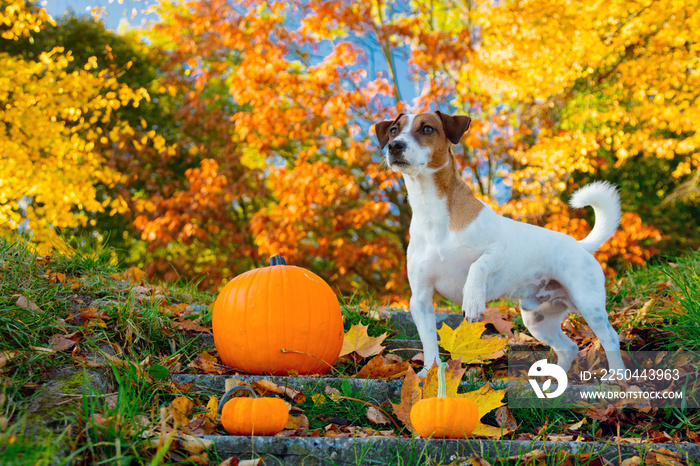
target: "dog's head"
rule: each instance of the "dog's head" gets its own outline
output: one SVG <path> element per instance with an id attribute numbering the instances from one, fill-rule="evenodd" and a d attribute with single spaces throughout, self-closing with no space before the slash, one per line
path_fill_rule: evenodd
<path id="1" fill-rule="evenodd" d="M 374 126 L 380 146 L 391 169 L 404 174 L 415 175 L 422 172 L 426 169 L 439 169 L 449 162 L 451 144 L 458 144 L 462 136 L 468 129 L 471 121 L 469 117 L 460 115 L 456 116 L 445 115 L 438 111 L 434 113 L 412 114 L 400 114 L 394 121 L 381 121 Z"/>

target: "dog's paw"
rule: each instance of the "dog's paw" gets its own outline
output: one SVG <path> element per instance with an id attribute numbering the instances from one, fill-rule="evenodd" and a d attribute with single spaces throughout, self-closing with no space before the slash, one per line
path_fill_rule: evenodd
<path id="1" fill-rule="evenodd" d="M 469 323 L 475 322 L 479 320 L 484 316 L 485 312 L 485 303 L 483 302 L 480 303 L 475 301 L 465 301 L 463 305 L 462 310 L 464 317 Z"/>
<path id="2" fill-rule="evenodd" d="M 417 376 L 422 379 L 426 378 L 428 373 L 428 369 L 424 368 L 422 370 L 417 373 Z"/>

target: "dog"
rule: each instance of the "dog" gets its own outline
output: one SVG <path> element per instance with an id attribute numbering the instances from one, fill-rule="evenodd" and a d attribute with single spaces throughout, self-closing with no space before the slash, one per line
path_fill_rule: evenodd
<path id="1" fill-rule="evenodd" d="M 592 254 L 617 230 L 621 214 L 618 193 L 613 185 L 603 182 L 592 183 L 575 192 L 570 203 L 575 208 L 593 206 L 596 220 L 594 228 L 585 239 L 578 241 L 565 234 L 503 217 L 475 197 L 460 173 L 451 146 L 458 143 L 471 124 L 471 118 L 462 115 L 452 116 L 438 113 L 402 114 L 392 121 L 381 121 L 375 125 L 375 132 L 389 168 L 403 175 L 412 211 L 407 259 L 408 280 L 411 290 L 410 309 L 424 349 L 424 368 L 418 375 L 425 377 L 430 366 L 439 360 L 433 295 L 436 291 L 454 303 L 461 304 L 464 317 L 471 323 L 483 317 L 487 301 L 502 298 L 519 300 L 523 322 L 534 337 L 554 349 L 559 366 L 567 372 L 578 352 L 578 346 L 562 332 L 561 323 L 572 311 L 582 315 L 600 341 L 606 353 L 610 370 L 624 371 L 618 335 L 610 324 L 606 310 L 605 278 L 602 268 Z"/>

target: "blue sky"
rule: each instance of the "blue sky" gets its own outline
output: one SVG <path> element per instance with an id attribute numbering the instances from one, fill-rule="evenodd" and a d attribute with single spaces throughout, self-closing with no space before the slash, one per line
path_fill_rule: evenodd
<path id="1" fill-rule="evenodd" d="M 133 26 L 139 26 L 144 17 L 139 14 L 135 17 L 131 17 L 134 12 L 139 13 L 150 5 L 156 4 L 158 0 L 55 0 L 47 0 L 44 8 L 55 18 L 60 18 L 67 10 L 72 9 L 76 15 L 89 15 L 89 7 L 105 7 L 107 15 L 102 17 L 103 21 L 109 29 L 118 30 L 120 22 L 126 21 Z"/>

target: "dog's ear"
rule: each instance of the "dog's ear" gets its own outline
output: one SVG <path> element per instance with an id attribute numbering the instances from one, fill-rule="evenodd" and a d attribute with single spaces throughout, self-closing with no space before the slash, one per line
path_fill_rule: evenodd
<path id="1" fill-rule="evenodd" d="M 455 145 L 459 143 L 463 135 L 468 129 L 471 122 L 471 118 L 467 116 L 461 115 L 452 116 L 444 114 L 439 111 L 436 111 L 442 122 L 448 139 Z"/>
<path id="2" fill-rule="evenodd" d="M 375 132 L 377 136 L 380 147 L 383 150 L 389 139 L 389 128 L 404 114 L 400 114 L 395 120 L 388 120 L 379 122 L 375 124 Z"/>

